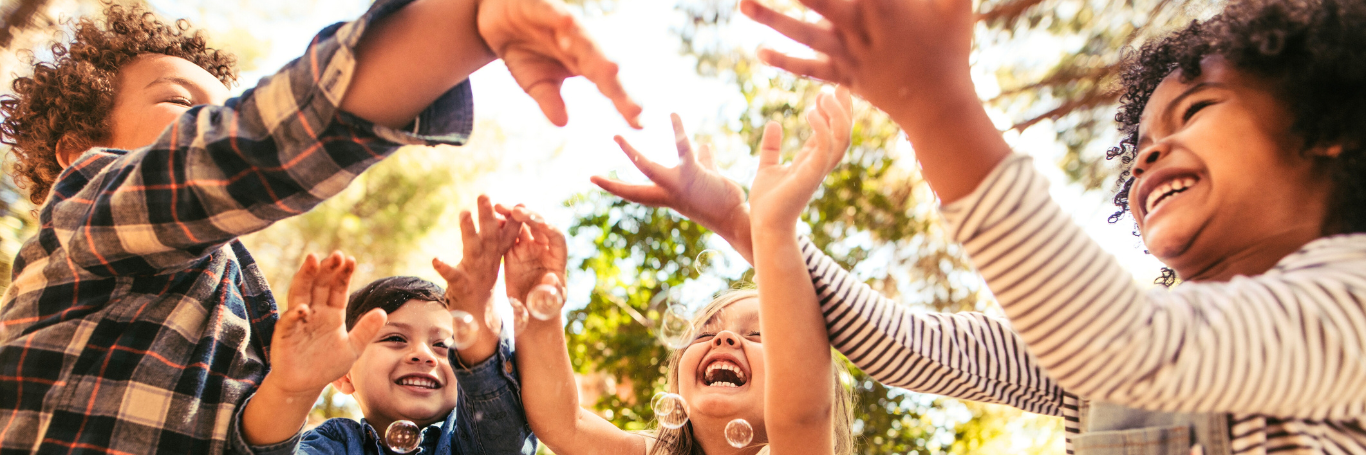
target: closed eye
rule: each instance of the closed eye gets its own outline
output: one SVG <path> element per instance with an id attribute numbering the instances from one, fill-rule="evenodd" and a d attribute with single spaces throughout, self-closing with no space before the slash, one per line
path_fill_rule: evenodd
<path id="1" fill-rule="evenodd" d="M 407 340 L 403 337 L 399 335 L 390 335 L 378 340 L 381 342 L 387 342 L 406 343 Z"/>
<path id="2" fill-rule="evenodd" d="M 1189 106 L 1183 114 L 1182 122 L 1187 122 L 1198 112 L 1208 106 L 1215 104 L 1215 100 L 1203 100 L 1194 102 Z"/>
<path id="3" fill-rule="evenodd" d="M 185 97 L 173 97 L 166 100 L 164 102 L 175 104 L 187 107 L 194 106 L 193 101 Z"/>

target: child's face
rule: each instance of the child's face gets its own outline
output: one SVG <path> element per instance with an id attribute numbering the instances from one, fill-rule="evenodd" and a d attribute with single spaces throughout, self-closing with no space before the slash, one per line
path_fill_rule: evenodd
<path id="1" fill-rule="evenodd" d="M 679 393 L 689 404 L 690 418 L 696 425 L 721 428 L 732 419 L 745 418 L 756 431 L 756 440 L 763 431 L 764 387 L 764 360 L 758 299 L 748 298 L 728 305 L 704 324 L 691 345 L 686 348 L 680 361 L 678 372 Z"/>
<path id="2" fill-rule="evenodd" d="M 410 420 L 422 426 L 442 420 L 456 405 L 458 396 L 454 373 L 448 359 L 449 342 L 452 336 L 452 320 L 444 305 L 437 302 L 412 300 L 390 314 L 387 323 L 363 352 L 346 376 L 334 383 L 341 392 L 354 394 L 367 420 L 381 433 L 395 420 Z"/>
<path id="3" fill-rule="evenodd" d="M 1273 244 L 1302 244 L 1322 235 L 1331 186 L 1326 170 L 1314 160 L 1315 151 L 1303 152 L 1301 142 L 1289 132 L 1293 120 L 1282 102 L 1273 95 L 1269 83 L 1230 67 L 1222 58 L 1212 57 L 1202 63 L 1202 76 L 1183 84 L 1177 72 L 1167 77 L 1154 92 L 1142 115 L 1130 206 L 1148 250 L 1187 280 L 1262 272 L 1258 270 L 1223 270 Z"/>
<path id="4" fill-rule="evenodd" d="M 205 104 L 223 104 L 230 96 L 225 85 L 204 69 L 186 59 L 159 54 L 144 54 L 123 66 L 119 71 L 114 105 L 110 114 L 111 128 L 108 144 L 102 146 L 129 150 L 149 145 L 179 116 L 191 106 Z"/>

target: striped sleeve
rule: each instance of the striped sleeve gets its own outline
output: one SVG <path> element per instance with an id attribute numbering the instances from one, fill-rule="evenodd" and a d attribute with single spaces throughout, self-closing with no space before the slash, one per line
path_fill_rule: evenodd
<path id="1" fill-rule="evenodd" d="M 1251 413 L 1302 419 L 1341 419 L 1366 414 L 1366 317 L 1362 302 L 1366 295 L 1366 235 L 1348 235 L 1315 240 L 1261 276 L 1235 278 L 1228 282 L 1185 283 L 1173 289 L 1141 290 L 1127 271 L 1074 224 L 1048 194 L 1048 182 L 1032 169 L 1032 161 L 1022 155 L 1006 159 L 972 194 L 944 208 L 956 238 L 963 243 L 1016 330 L 1043 367 L 1065 389 L 1080 396 L 1157 411 Z"/>
<path id="2" fill-rule="evenodd" d="M 882 383 L 918 392 L 942 395 L 961 399 L 1010 405 L 1030 412 L 1058 416 L 1062 414 L 1063 391 L 1046 376 L 1007 322 L 979 313 L 942 314 L 913 312 L 910 308 L 882 296 L 841 268 L 804 237 L 801 247 L 820 301 L 832 345 L 864 371 Z"/>

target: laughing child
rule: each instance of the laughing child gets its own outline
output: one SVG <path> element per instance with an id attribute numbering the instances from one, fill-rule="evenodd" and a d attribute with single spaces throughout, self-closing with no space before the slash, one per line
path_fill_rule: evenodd
<path id="1" fill-rule="evenodd" d="M 640 111 L 622 91 L 615 70 L 563 5 L 553 0 L 380 0 L 359 20 L 326 28 L 317 35 L 305 54 L 239 97 L 229 99 L 228 87 L 235 79 L 232 56 L 205 46 L 205 38 L 182 21 L 169 24 L 139 7 L 108 5 L 102 20 L 80 19 L 71 42 L 53 47 L 54 61 L 35 64 L 32 75 L 14 81 L 14 95 L 0 98 L 0 140 L 13 146 L 16 176 L 40 207 L 41 231 L 23 245 L 14 263 L 14 280 L 0 304 L 0 321 L 7 329 L 0 343 L 0 453 L 57 452 L 195 453 L 248 452 L 291 446 L 303 421 L 278 423 L 292 432 L 286 440 L 246 441 L 240 424 L 243 405 L 267 375 L 277 314 L 272 293 L 238 236 L 264 229 L 275 221 L 303 213 L 341 190 L 359 173 L 405 144 L 461 144 L 473 125 L 469 74 L 495 58 L 504 58 L 510 72 L 556 125 L 567 121 L 558 88 L 565 78 L 581 74 L 596 82 L 631 122 Z M 288 396 L 301 390 L 281 390 L 255 395 L 268 408 L 293 405 Z"/>

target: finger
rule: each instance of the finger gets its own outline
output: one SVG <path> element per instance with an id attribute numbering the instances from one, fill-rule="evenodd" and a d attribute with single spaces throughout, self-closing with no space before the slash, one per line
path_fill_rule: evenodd
<path id="1" fill-rule="evenodd" d="M 698 163 L 704 168 L 711 171 L 717 171 L 717 164 L 716 166 L 713 147 L 709 144 L 704 143 L 699 147 L 698 154 Z"/>
<path id="2" fill-rule="evenodd" d="M 764 63 L 793 73 L 802 76 L 839 84 L 849 83 L 844 76 L 828 58 L 806 59 L 794 57 L 779 53 L 770 49 L 761 49 L 758 55 Z"/>
<path id="3" fill-rule="evenodd" d="M 432 265 L 435 271 L 444 279 L 449 282 L 453 281 L 457 278 L 456 273 L 456 268 L 438 258 L 433 258 Z"/>
<path id="4" fill-rule="evenodd" d="M 666 168 L 651 160 L 646 157 L 629 144 L 623 137 L 618 135 L 614 139 L 636 168 L 642 172 L 649 179 L 657 182 L 661 179 Z"/>
<path id="5" fill-rule="evenodd" d="M 330 308 L 338 310 L 344 310 L 347 305 L 347 299 L 352 278 L 355 270 L 356 262 L 354 257 L 347 257 L 340 267 L 331 290 L 327 303 Z"/>
<path id="6" fill-rule="evenodd" d="M 852 116 L 852 96 L 850 90 L 845 86 L 840 85 L 836 87 L 835 95 L 837 99 L 843 107 L 846 112 L 850 113 L 851 118 Z"/>
<path id="7" fill-rule="evenodd" d="M 477 242 L 478 232 L 471 211 L 465 210 L 460 213 L 460 226 L 462 241 L 463 244 L 468 248 L 471 243 Z"/>
<path id="8" fill-rule="evenodd" d="M 476 205 L 478 210 L 480 231 L 481 235 L 486 235 L 492 233 L 497 229 L 498 221 L 495 216 L 490 198 L 485 193 L 478 196 Z"/>
<path id="9" fill-rule="evenodd" d="M 561 51 L 565 54 L 566 66 L 573 72 L 580 74 L 593 83 L 603 95 L 613 102 L 614 106 L 628 123 L 635 129 L 640 129 L 639 116 L 643 110 L 626 92 L 619 78 L 619 66 L 610 60 L 602 53 L 601 49 L 578 20 L 566 12 L 562 12 L 570 20 L 561 20 L 556 33 L 556 39 Z"/>
<path id="10" fill-rule="evenodd" d="M 500 203 L 494 205 L 495 212 L 506 217 L 510 215 L 512 208 L 504 205 Z"/>
<path id="11" fill-rule="evenodd" d="M 287 337 L 300 328 L 307 318 L 310 311 L 308 303 L 298 303 L 292 305 L 280 318 L 276 325 L 275 332 L 282 337 Z"/>
<path id="12" fill-rule="evenodd" d="M 783 135 L 781 125 L 774 121 L 770 121 L 765 127 L 760 146 L 760 166 L 771 166 L 779 163 L 780 155 L 780 149 Z"/>
<path id="13" fill-rule="evenodd" d="M 666 206 L 668 202 L 668 194 L 660 186 L 652 185 L 630 184 L 598 176 L 591 176 L 590 181 L 609 193 L 628 201 L 653 207 Z"/>
<path id="14" fill-rule="evenodd" d="M 566 126 L 568 119 L 564 101 L 560 93 L 563 78 L 556 80 L 543 80 L 528 87 L 526 91 L 537 103 L 543 113 L 552 124 L 559 127 Z"/>
<path id="15" fill-rule="evenodd" d="M 822 94 L 818 99 L 818 103 L 821 113 L 827 119 L 832 130 L 832 137 L 837 145 L 848 141 L 852 124 L 851 112 L 847 105 L 838 99 L 838 94 Z"/>
<path id="16" fill-rule="evenodd" d="M 307 303 L 310 296 L 312 286 L 318 272 L 318 266 L 319 262 L 316 254 L 310 253 L 305 258 L 299 270 L 292 279 L 287 295 L 287 304 L 291 307 L 297 304 Z"/>
<path id="17" fill-rule="evenodd" d="M 387 313 L 382 309 L 377 308 L 368 312 L 356 321 L 348 333 L 348 342 L 354 355 L 358 356 L 363 352 L 365 348 L 375 337 L 378 332 L 387 322 Z"/>
<path id="18" fill-rule="evenodd" d="M 694 159 L 693 157 L 691 144 L 688 138 L 680 117 L 675 113 L 670 115 L 675 137 L 676 145 L 680 162 Z"/>
<path id="19" fill-rule="evenodd" d="M 830 26 L 817 23 L 809 23 L 776 11 L 754 1 L 745 1 L 741 3 L 741 11 L 756 21 L 767 26 L 784 35 L 821 53 L 835 55 L 843 55 L 847 53 L 837 34 Z"/>
<path id="20" fill-rule="evenodd" d="M 320 266 L 320 272 L 318 276 L 315 280 L 311 290 L 311 298 L 310 303 L 321 306 L 326 304 L 329 298 L 334 283 L 344 259 L 340 252 L 335 252 L 326 258 Z"/>

